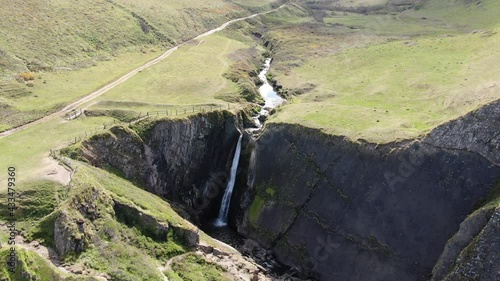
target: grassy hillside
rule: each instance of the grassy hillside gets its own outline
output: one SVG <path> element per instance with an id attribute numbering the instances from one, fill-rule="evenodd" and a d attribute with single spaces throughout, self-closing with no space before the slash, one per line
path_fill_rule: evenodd
<path id="1" fill-rule="evenodd" d="M 67 274 L 57 269 L 44 258 L 34 252 L 18 247 L 17 249 L 18 265 L 18 269 L 15 273 L 11 273 L 5 265 L 3 261 L 0 266 L 0 277 L 6 281 L 20 281 L 43 280 L 66 281 L 90 281 L 99 280 L 86 276 L 76 276 L 71 274 Z M 0 254 L 4 257 L 8 257 L 9 253 L 10 253 L 8 249 L 1 249 Z"/>
<path id="2" fill-rule="evenodd" d="M 49 183 L 33 183 L 27 186 L 20 192 L 17 203 L 20 211 L 16 213 L 18 229 L 22 229 L 29 240 L 36 239 L 46 245 L 54 247 L 54 226 L 64 223 L 65 231 L 71 231 L 71 236 L 66 236 L 58 239 L 81 239 L 83 247 L 81 252 L 68 251 L 62 258 L 66 268 L 75 269 L 86 272 L 83 277 L 65 273 L 34 252 L 23 250 L 27 247 L 23 244 L 17 253 L 21 263 L 14 274 L 9 274 L 5 263 L 0 264 L 0 275 L 8 280 L 32 280 L 26 274 L 37 276 L 37 280 L 97 280 L 90 277 L 101 275 L 116 280 L 163 280 L 163 266 L 168 259 L 192 250 L 184 245 L 183 239 L 175 229 L 196 229 L 193 225 L 183 219 L 161 198 L 150 193 L 111 173 L 76 162 L 72 162 L 73 167 L 77 168 L 71 187 L 55 186 Z M 126 223 L 137 213 L 131 212 L 115 213 L 114 206 L 118 202 L 139 211 L 139 219 L 147 215 L 168 226 L 168 233 L 164 240 L 154 235 L 142 225 L 130 225 Z M 200 264 L 200 268 L 192 267 L 189 274 L 202 276 L 207 266 L 200 257 L 192 261 Z M 221 268 L 213 266 L 209 270 L 213 276 L 221 274 Z M 214 243 L 206 235 L 200 233 L 202 241 L 209 244 Z M 84 222 L 85 227 L 80 229 L 76 228 L 76 221 Z M 2 243 L 6 243 L 7 239 L 2 233 L 0 239 Z M 5 258 L 8 254 L 8 248 L 1 250 Z M 1 203 L 2 210 L 7 207 Z"/>
<path id="3" fill-rule="evenodd" d="M 119 101 L 123 109 L 134 109 L 136 104 L 150 105 L 150 109 L 142 106 L 141 110 L 161 110 L 160 105 L 188 106 L 192 105 L 227 104 L 221 99 L 215 99 L 219 97 L 225 97 L 238 96 L 239 92 L 236 84 L 223 77 L 223 73 L 227 72 L 232 61 L 230 55 L 240 50 L 252 47 L 241 42 L 219 35 L 215 35 L 203 39 L 188 46 L 184 46 L 178 51 L 158 65 L 144 71 L 123 84 L 106 93 L 98 99 L 104 103 L 96 104 L 97 108 L 107 105 L 114 104 Z"/>
<path id="4" fill-rule="evenodd" d="M 147 51 L 151 45 L 169 46 L 189 39 L 232 18 L 250 13 L 236 5 L 220 0 L 206 2 L 198 0 L 180 1 L 166 1 L 154 0 L 142 1 L 120 0 L 84 0 L 76 2 L 63 0 L 24 1 L 22 5 L 15 2 L 2 0 L 0 3 L 3 8 L 0 12 L 0 44 L 2 60 L 0 74 L 10 74 L 28 70 L 35 71 L 42 70 L 75 69 L 90 66 L 97 60 L 128 51 Z"/>
<path id="5" fill-rule="evenodd" d="M 219 105 L 228 110 L 228 103 L 231 103 L 231 111 L 240 108 L 245 101 L 242 94 L 245 90 L 239 81 L 235 82 L 225 77 L 230 71 L 230 66 L 234 69 L 241 67 L 242 72 L 256 72 L 256 66 L 247 60 L 251 60 L 259 66 L 262 51 L 254 47 L 254 42 L 243 36 L 238 40 L 230 38 L 231 32 L 222 34 L 215 34 L 181 48 L 165 60 L 142 72 L 84 107 L 100 116 L 83 116 L 68 122 L 56 116 L 47 122 L 31 127 L 5 138 L 0 138 L 0 152 L 3 158 L 0 168 L 5 170 L 9 165 L 15 165 L 23 174 L 22 181 L 30 181 L 46 177 L 50 170 L 43 168 L 51 149 L 57 149 L 65 146 L 76 137 L 82 137 L 103 129 L 103 124 L 136 119 L 139 113 L 143 114 L 148 111 L 178 111 L 179 117 L 193 114 L 193 104 L 196 108 L 196 113 L 202 110 L 219 109 Z"/>
<path id="6" fill-rule="evenodd" d="M 334 11 L 319 20 L 302 11 L 309 6 L 298 6 L 267 17 L 261 23 L 272 26 L 266 35 L 274 54 L 275 61 L 270 74 L 284 87 L 283 94 L 291 96 L 291 102 L 282 107 L 271 122 L 283 122 L 298 123 L 322 129 L 333 134 L 345 135 L 353 139 L 361 138 L 380 143 L 406 138 L 416 137 L 430 130 L 439 124 L 458 117 L 476 108 L 500 97 L 500 82 L 499 71 L 500 53 L 497 47 L 500 42 L 498 33 L 500 21 L 495 15 L 500 12 L 500 5 L 495 1 L 484 1 L 478 5 L 462 1 L 428 1 L 417 10 L 409 10 L 401 13 L 371 14 L 359 14 L 342 11 Z"/>
<path id="7" fill-rule="evenodd" d="M 71 1 L 61 0 L 25 1 L 22 5 L 17 2 L 1 0 L 0 18 L 0 131 L 23 124 L 42 117 L 85 95 L 159 55 L 169 47 L 192 38 L 233 18 L 251 13 L 237 4 L 221 0 L 209 1 L 192 0 L 188 1 L 165 1 L 157 0 L 139 1 L 125 0 Z M 271 6 L 274 1 L 261 1 L 254 6 L 264 9 Z"/>

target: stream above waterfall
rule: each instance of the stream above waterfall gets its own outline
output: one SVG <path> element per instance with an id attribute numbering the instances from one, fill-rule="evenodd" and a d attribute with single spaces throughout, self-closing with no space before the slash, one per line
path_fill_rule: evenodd
<path id="1" fill-rule="evenodd" d="M 266 58 L 263 70 L 259 73 L 258 77 L 263 83 L 259 88 L 259 92 L 263 99 L 264 99 L 265 103 L 258 115 L 253 117 L 254 120 L 258 127 L 260 128 L 262 125 L 260 120 L 261 116 L 268 116 L 271 110 L 281 105 L 285 102 L 285 99 L 278 95 L 278 94 L 273 87 L 269 82 L 267 78 L 267 74 L 269 71 L 271 66 L 272 58 Z"/>

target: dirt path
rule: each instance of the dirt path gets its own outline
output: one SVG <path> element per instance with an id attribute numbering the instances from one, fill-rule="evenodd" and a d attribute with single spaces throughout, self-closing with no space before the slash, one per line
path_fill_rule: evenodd
<path id="1" fill-rule="evenodd" d="M 41 172 L 41 177 L 52 181 L 60 183 L 65 186 L 68 185 L 71 180 L 71 173 L 68 169 L 61 165 L 58 161 L 51 157 L 49 155 L 43 159 L 43 169 Z"/>
<path id="2" fill-rule="evenodd" d="M 60 259 L 58 254 L 52 249 L 44 246 L 35 241 L 30 243 L 26 241 L 24 237 L 18 234 L 15 238 L 16 246 L 23 248 L 27 250 L 35 252 L 49 261 L 58 269 L 65 273 L 70 273 L 66 268 L 62 267 L 62 263 Z M 6 226 L 3 222 L 0 226 L 0 231 L 6 233 L 10 233 Z"/>
<path id="3" fill-rule="evenodd" d="M 38 124 L 43 123 L 57 116 L 68 113 L 80 106 L 88 102 L 93 100 L 101 95 L 126 81 L 138 73 L 160 62 L 191 40 L 197 40 L 223 30 L 232 23 L 245 20 L 273 12 L 281 8 L 287 4 L 287 2 L 279 7 L 266 12 L 259 13 L 249 16 L 232 20 L 229 21 L 216 28 L 206 32 L 192 39 L 178 45 L 168 50 L 160 56 L 145 64 L 133 70 L 99 89 L 72 103 L 60 110 L 42 118 L 10 130 L 0 133 L 0 138 L 8 136 L 20 131 Z"/>
<path id="4" fill-rule="evenodd" d="M 37 253 L 48 261 L 58 270 L 64 274 L 74 274 L 71 267 L 65 266 L 61 260 L 57 252 L 53 249 L 45 246 L 36 241 L 29 242 L 21 235 L 17 235 L 15 238 L 16 246 L 24 249 L 30 251 Z M 96 280 L 101 280 L 105 281 L 108 280 L 107 275 L 100 273 L 91 271 L 88 275 L 92 276 Z M 9 233 L 8 229 L 4 223 L 0 223 L 0 231 L 5 233 Z"/>

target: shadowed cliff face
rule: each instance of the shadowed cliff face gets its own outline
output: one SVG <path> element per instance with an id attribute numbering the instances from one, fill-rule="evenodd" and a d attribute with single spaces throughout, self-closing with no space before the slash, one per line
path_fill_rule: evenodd
<path id="1" fill-rule="evenodd" d="M 250 163 L 248 186 L 240 204 L 244 214 L 238 228 L 239 232 L 258 241 L 268 248 L 272 248 L 280 261 L 294 267 L 302 267 L 303 271 L 322 280 L 423 280 L 428 278 L 447 241 L 458 229 L 460 224 L 475 208 L 475 204 L 490 191 L 500 177 L 500 102 L 496 102 L 456 120 L 437 128 L 423 140 L 378 146 L 364 143 L 353 143 L 343 138 L 325 135 L 317 130 L 286 124 L 271 124 L 257 142 Z"/>
<path id="2" fill-rule="evenodd" d="M 498 221 L 492 208 L 471 216 L 461 225 L 465 218 L 476 209 L 476 205 L 492 188 L 500 178 L 500 101 L 437 128 L 422 140 L 380 145 L 352 142 L 342 137 L 327 135 L 317 130 L 289 124 L 270 124 L 257 141 L 244 138 L 242 156 L 230 211 L 230 223 L 237 226 L 238 232 L 253 239 L 274 252 L 279 261 L 321 280 L 427 280 L 432 272 L 435 280 L 479 272 L 495 274 L 495 267 L 479 268 L 478 259 L 488 264 L 495 260 L 493 252 L 484 249 L 498 249 Z M 116 170 L 132 181 L 139 182 L 150 191 L 194 210 L 201 210 L 205 216 L 215 218 L 229 174 L 229 169 L 243 117 L 221 112 L 195 116 L 184 120 L 161 120 L 141 132 L 141 137 L 128 128 L 114 127 L 109 133 L 93 137 L 82 145 L 82 156 L 95 165 Z M 196 215 L 190 218 L 196 222 Z"/>
<path id="3" fill-rule="evenodd" d="M 432 272 L 432 281 L 475 280 L 499 280 L 500 274 L 500 265 L 498 262 L 500 258 L 500 207 L 496 207 L 492 205 L 481 208 L 461 223 L 459 231 L 448 242 L 445 248 Z"/>
<path id="4" fill-rule="evenodd" d="M 111 133 L 96 136 L 83 143 L 82 156 L 94 165 L 111 169 L 123 174 L 125 178 L 141 184 L 151 192 L 179 203 L 191 210 L 204 211 L 206 215 L 213 215 L 217 213 L 225 182 L 229 176 L 228 172 L 233 151 L 240 133 L 236 128 L 239 119 L 229 113 L 215 112 L 196 116 L 183 120 L 165 120 L 155 123 L 142 138 L 128 128 L 116 127 L 111 129 Z"/>

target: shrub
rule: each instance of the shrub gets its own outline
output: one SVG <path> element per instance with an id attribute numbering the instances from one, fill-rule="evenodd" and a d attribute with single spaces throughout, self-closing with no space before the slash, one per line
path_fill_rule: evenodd
<path id="1" fill-rule="evenodd" d="M 26 82 L 27 81 L 31 81 L 35 79 L 35 74 L 31 72 L 23 72 L 18 75 L 20 79 L 21 79 Z"/>

